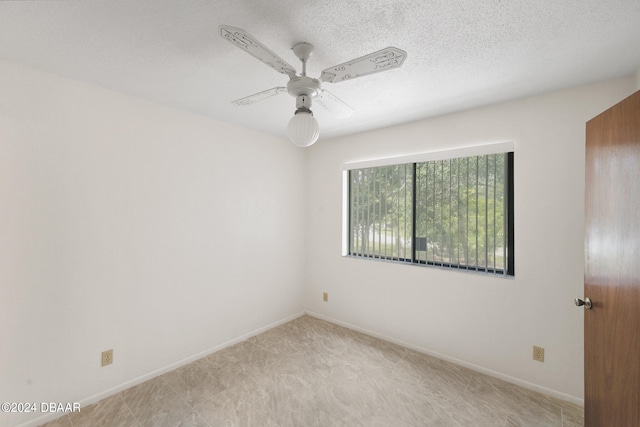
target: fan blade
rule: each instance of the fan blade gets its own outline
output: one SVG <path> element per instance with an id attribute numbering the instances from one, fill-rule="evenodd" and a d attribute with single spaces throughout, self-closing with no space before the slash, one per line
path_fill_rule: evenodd
<path id="1" fill-rule="evenodd" d="M 223 25 L 219 27 L 221 36 L 237 46 L 241 48 L 270 67 L 283 74 L 289 75 L 291 77 L 295 77 L 297 70 L 265 46 L 244 30 L 237 28 Z"/>
<path id="2" fill-rule="evenodd" d="M 323 70 L 321 74 L 320 80 L 326 82 L 338 82 L 399 67 L 402 65 L 407 56 L 406 51 L 393 47 L 389 47 L 364 56 Z"/>
<path id="3" fill-rule="evenodd" d="M 253 104 L 278 95 L 287 92 L 287 88 L 283 87 L 276 87 L 242 98 L 231 102 L 236 106 L 244 106 Z"/>
<path id="4" fill-rule="evenodd" d="M 353 113 L 353 109 L 346 104 L 329 91 L 325 90 L 321 90 L 320 92 L 314 100 L 317 103 L 336 116 L 340 118 L 345 118 L 351 116 Z"/>

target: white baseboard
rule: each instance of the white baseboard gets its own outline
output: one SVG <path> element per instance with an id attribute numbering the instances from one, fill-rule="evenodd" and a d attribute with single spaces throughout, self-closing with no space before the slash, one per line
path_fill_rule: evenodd
<path id="1" fill-rule="evenodd" d="M 311 311 L 306 311 L 306 314 L 371 336 L 405 347 L 433 357 L 453 363 L 464 367 L 505 381 L 552 397 L 584 407 L 584 399 L 554 390 L 514 377 L 473 364 L 436 352 L 417 346 L 411 343 L 382 334 Z"/>
<path id="2" fill-rule="evenodd" d="M 254 336 L 295 319 L 306 313 L 302 312 L 280 320 L 228 341 L 211 348 L 195 354 L 150 372 L 126 382 L 88 397 L 79 401 L 81 409 L 120 392 L 149 380 L 173 370 L 228 347 L 248 339 Z M 15 427 L 35 427 L 61 417 L 61 413 L 51 413 L 18 425 Z"/>

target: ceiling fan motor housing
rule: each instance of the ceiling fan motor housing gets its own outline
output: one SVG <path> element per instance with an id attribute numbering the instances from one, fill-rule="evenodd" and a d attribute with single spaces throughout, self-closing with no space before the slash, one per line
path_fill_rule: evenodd
<path id="1" fill-rule="evenodd" d="M 320 91 L 321 87 L 320 81 L 306 76 L 301 76 L 299 77 L 295 77 L 290 79 L 287 85 L 287 89 L 289 94 L 294 97 L 297 97 L 302 95 L 306 95 L 313 98 L 313 97 L 317 96 Z"/>

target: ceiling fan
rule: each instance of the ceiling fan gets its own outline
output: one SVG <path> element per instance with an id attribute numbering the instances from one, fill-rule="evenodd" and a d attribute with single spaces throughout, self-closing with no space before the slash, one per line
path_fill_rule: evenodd
<path id="1" fill-rule="evenodd" d="M 303 42 L 295 44 L 292 48 L 293 52 L 302 61 L 302 71 L 299 76 L 293 67 L 244 30 L 229 26 L 223 25 L 219 27 L 221 36 L 247 52 L 278 72 L 289 76 L 287 87 L 276 87 L 233 101 L 236 106 L 250 105 L 285 92 L 296 98 L 296 110 L 288 125 L 288 136 L 294 144 L 303 147 L 312 145 L 319 138 L 319 126 L 311 110 L 312 99 L 316 100 L 320 105 L 339 117 L 348 117 L 353 111 L 349 106 L 335 96 L 321 87 L 322 82 L 335 83 L 367 75 L 400 67 L 406 58 L 407 52 L 394 47 L 388 47 L 361 57 L 330 67 L 322 71 L 319 80 L 306 76 L 306 64 L 313 51 L 313 45 Z"/>

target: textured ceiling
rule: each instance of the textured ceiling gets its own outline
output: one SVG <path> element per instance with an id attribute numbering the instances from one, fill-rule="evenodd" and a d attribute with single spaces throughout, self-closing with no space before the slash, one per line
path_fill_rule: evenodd
<path id="1" fill-rule="evenodd" d="M 302 40 L 316 45 L 306 72 L 312 77 L 319 77 L 321 70 L 391 45 L 405 50 L 409 54 L 402 68 L 334 84 L 322 84 L 356 111 L 350 118 L 339 119 L 317 106 L 313 108 L 321 129 L 320 139 L 347 134 L 573 86 L 630 75 L 640 68 L 640 0 L 432 0 L 362 0 L 342 1 L 280 0 L 143 0 L 75 1 L 26 1 L 0 2 L 0 60 L 13 62 L 283 137 L 295 107 L 295 99 L 285 94 L 249 106 L 235 107 L 229 102 L 273 87 L 286 85 L 287 76 L 279 74 L 219 36 L 218 25 L 225 24 L 244 29 L 300 71 L 300 63 L 289 48 Z"/>

